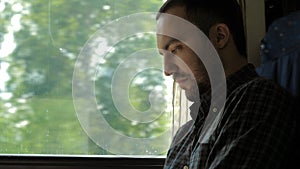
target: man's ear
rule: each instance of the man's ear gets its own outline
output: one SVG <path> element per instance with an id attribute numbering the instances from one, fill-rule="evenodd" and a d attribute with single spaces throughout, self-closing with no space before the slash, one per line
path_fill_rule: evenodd
<path id="1" fill-rule="evenodd" d="M 219 49 L 223 49 L 228 44 L 230 33 L 228 26 L 225 24 L 216 24 L 212 26 L 209 31 L 209 38 L 215 47 L 215 48 Z"/>

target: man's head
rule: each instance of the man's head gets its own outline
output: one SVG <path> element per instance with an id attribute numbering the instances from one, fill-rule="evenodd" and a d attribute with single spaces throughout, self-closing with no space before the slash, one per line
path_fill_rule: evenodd
<path id="1" fill-rule="evenodd" d="M 211 0 L 207 1 L 201 0 L 168 0 L 161 8 L 158 12 L 171 14 L 186 20 L 197 26 L 209 39 L 218 53 L 222 62 L 226 76 L 227 76 L 233 73 L 246 63 L 246 49 L 243 25 L 242 16 L 239 6 L 235 0 Z M 190 47 L 184 43 L 174 38 L 167 36 L 157 34 L 157 44 L 160 52 L 164 57 L 165 75 L 172 75 L 175 80 L 186 93 L 187 98 L 194 101 L 198 95 L 198 88 L 200 93 L 202 93 L 210 89 L 210 83 L 208 74 L 202 62 Z M 164 15 L 158 14 L 157 17 L 158 22 L 164 22 Z M 179 30 L 187 36 L 193 36 L 183 30 Z"/>
<path id="2" fill-rule="evenodd" d="M 184 8 L 185 18 L 183 18 L 187 20 L 195 25 L 208 36 L 210 28 L 214 25 L 218 23 L 223 23 L 227 25 L 233 38 L 238 50 L 241 55 L 246 57 L 246 44 L 244 30 L 242 13 L 239 5 L 236 0 L 167 0 L 164 4 L 159 10 L 159 13 L 168 13 L 172 8 L 180 6 Z M 157 18 L 158 20 L 160 15 L 158 15 Z"/>

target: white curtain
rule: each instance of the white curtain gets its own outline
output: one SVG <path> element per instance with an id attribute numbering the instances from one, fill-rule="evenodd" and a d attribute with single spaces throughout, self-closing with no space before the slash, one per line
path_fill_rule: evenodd
<path id="1" fill-rule="evenodd" d="M 173 98 L 172 102 L 173 110 L 172 131 L 173 137 L 174 135 L 178 129 L 188 121 L 191 120 L 190 112 L 189 108 L 192 103 L 186 98 L 184 90 L 182 90 L 174 81 L 173 83 Z"/>

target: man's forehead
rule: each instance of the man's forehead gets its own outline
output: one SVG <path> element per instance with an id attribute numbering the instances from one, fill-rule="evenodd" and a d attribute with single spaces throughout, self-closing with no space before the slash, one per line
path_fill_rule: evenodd
<path id="1" fill-rule="evenodd" d="M 184 33 L 186 29 L 186 23 L 183 19 L 176 16 L 164 13 L 159 17 L 159 18 L 157 21 L 157 35 L 163 35 L 170 37 L 174 37 L 178 39 L 179 35 Z M 165 36 L 161 36 L 163 37 Z"/>
<path id="2" fill-rule="evenodd" d="M 168 27 L 167 28 L 172 25 L 173 25 L 179 21 L 176 20 L 181 19 L 182 19 L 186 20 L 187 18 L 185 12 L 185 10 L 183 6 L 174 6 L 169 9 L 164 13 L 160 13 L 158 18 L 157 21 L 157 26 L 160 30 L 161 29 Z"/>
<path id="3" fill-rule="evenodd" d="M 173 37 L 171 37 L 167 35 L 159 34 L 157 33 L 156 35 L 158 39 L 163 40 L 171 39 Z"/>

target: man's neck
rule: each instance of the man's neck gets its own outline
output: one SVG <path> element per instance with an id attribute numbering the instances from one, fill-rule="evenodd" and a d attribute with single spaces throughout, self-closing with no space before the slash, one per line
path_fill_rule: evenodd
<path id="1" fill-rule="evenodd" d="M 226 78 L 227 77 L 233 74 L 238 71 L 243 67 L 248 64 L 246 57 L 240 55 L 236 52 L 233 54 L 229 55 L 225 55 L 225 57 L 222 57 L 222 63 L 224 68 L 225 74 Z"/>

